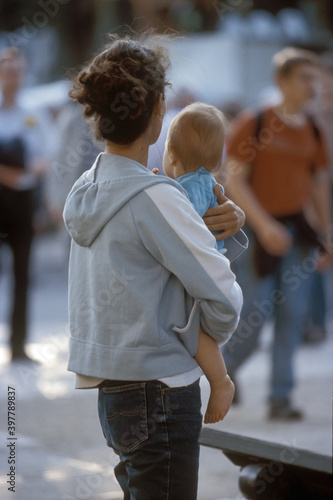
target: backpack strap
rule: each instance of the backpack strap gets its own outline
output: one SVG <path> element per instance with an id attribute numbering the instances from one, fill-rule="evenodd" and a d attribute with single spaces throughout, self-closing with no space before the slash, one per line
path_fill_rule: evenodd
<path id="1" fill-rule="evenodd" d="M 263 129 L 264 117 L 264 111 L 262 108 L 256 110 L 256 114 L 255 118 L 256 120 L 255 125 L 254 136 L 257 142 L 259 141 L 259 138 L 262 127 Z"/>
<path id="2" fill-rule="evenodd" d="M 264 114 L 265 112 L 263 108 L 258 107 L 254 109 L 255 117 L 255 126 L 254 130 L 253 135 L 256 141 L 256 143 L 259 143 L 259 136 L 264 124 Z M 252 162 L 252 167 L 250 177 L 250 182 L 251 182 L 253 174 L 255 163 Z"/>
<path id="3" fill-rule="evenodd" d="M 321 140 L 321 134 L 320 130 L 313 119 L 313 118 L 310 114 L 306 114 L 306 116 L 312 128 L 314 137 L 317 143 L 319 144 Z M 315 172 L 315 166 L 312 162 L 311 165 L 311 169 L 313 175 Z"/>
<path id="4" fill-rule="evenodd" d="M 317 141 L 320 141 L 321 137 L 321 133 L 318 127 L 313 119 L 313 118 L 310 114 L 306 114 L 306 116 L 313 130 L 313 132 L 314 136 Z"/>

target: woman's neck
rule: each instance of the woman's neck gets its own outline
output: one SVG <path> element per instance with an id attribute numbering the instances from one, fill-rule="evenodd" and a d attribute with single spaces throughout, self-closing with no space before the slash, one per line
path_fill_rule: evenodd
<path id="1" fill-rule="evenodd" d="M 149 142 L 145 136 L 141 136 L 135 141 L 127 145 L 121 145 L 111 142 L 106 142 L 105 152 L 111 154 L 127 157 L 147 167 Z"/>

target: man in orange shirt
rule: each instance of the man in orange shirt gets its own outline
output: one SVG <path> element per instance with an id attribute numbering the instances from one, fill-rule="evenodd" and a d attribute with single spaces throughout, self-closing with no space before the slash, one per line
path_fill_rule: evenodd
<path id="1" fill-rule="evenodd" d="M 325 148 L 319 130 L 303 109 L 315 97 L 317 80 L 317 62 L 314 54 L 300 49 L 286 48 L 274 56 L 275 75 L 282 97 L 280 104 L 258 112 L 245 111 L 234 122 L 228 145 L 228 158 L 225 171 L 230 174 L 229 182 L 223 181 L 228 194 L 246 213 L 251 248 L 235 264 L 239 281 L 244 292 L 244 303 L 240 325 L 233 338 L 226 346 L 224 351 L 225 361 L 231 378 L 255 348 L 262 325 L 268 319 L 275 318 L 269 417 L 288 420 L 301 418 L 302 413 L 291 404 L 290 395 L 294 382 L 293 357 L 302 340 L 303 330 L 302 322 L 305 317 L 312 277 L 318 261 L 323 268 L 329 264 L 330 259 L 323 249 L 328 249 L 330 226 L 330 196 L 327 175 Z M 311 202 L 316 215 L 316 233 L 308 224 L 304 213 Z M 315 257 L 315 247 L 321 248 L 321 258 Z"/>

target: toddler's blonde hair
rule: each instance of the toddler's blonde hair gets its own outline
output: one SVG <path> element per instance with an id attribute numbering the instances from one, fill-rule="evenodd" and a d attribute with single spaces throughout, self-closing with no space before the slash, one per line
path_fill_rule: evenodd
<path id="1" fill-rule="evenodd" d="M 168 130 L 167 145 L 170 151 L 174 151 L 183 167 L 186 172 L 196 171 L 202 166 L 211 172 L 217 170 L 221 167 L 224 143 L 226 132 L 226 119 L 222 112 L 213 106 L 198 102 L 196 102 L 184 108 L 172 121 Z"/>

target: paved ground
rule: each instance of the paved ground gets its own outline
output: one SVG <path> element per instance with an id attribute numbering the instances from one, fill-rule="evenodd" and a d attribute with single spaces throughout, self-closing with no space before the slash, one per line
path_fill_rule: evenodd
<path id="1" fill-rule="evenodd" d="M 8 363 L 7 333 L 5 318 L 8 296 L 9 276 L 6 270 L 9 258 L 5 255 L 5 268 L 0 281 L 0 500 L 102 500 L 121 499 L 122 495 L 113 475 L 113 467 L 117 462 L 115 455 L 106 446 L 98 423 L 96 405 L 96 391 L 73 391 L 73 377 L 66 369 L 68 332 L 67 328 L 66 251 L 58 239 L 49 237 L 38 242 L 34 256 L 31 314 L 31 333 L 29 339 L 29 352 L 41 363 L 35 367 Z M 233 407 L 224 421 L 213 426 L 214 428 L 284 444 L 286 448 L 299 447 L 328 455 L 332 454 L 332 413 L 331 409 L 333 334 L 331 321 L 329 338 L 324 343 L 310 347 L 304 346 L 297 357 L 298 385 L 294 392 L 295 402 L 306 412 L 306 418 L 300 423 L 272 423 L 267 421 L 265 401 L 269 371 L 269 350 L 271 339 L 269 324 L 265 329 L 261 346 L 257 353 L 244 368 L 239 377 L 242 399 L 240 407 Z M 238 490 L 239 470 L 219 451 L 202 447 L 201 454 L 198 500 L 238 500 L 242 498 Z M 16 421 L 17 427 L 15 448 L 16 468 L 16 493 L 8 491 L 7 476 L 9 469 L 8 459 L 9 455 L 7 424 L 7 386 L 15 387 L 16 393 Z M 202 380 L 202 397 L 204 408 L 209 394 L 206 381 Z"/>

